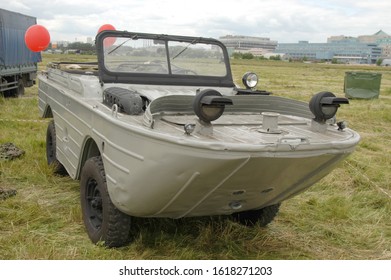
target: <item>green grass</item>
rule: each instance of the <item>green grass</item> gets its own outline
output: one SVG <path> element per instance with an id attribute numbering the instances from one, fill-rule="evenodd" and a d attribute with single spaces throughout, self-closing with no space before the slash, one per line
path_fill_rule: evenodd
<path id="1" fill-rule="evenodd" d="M 18 99 L 0 99 L 0 143 L 11 142 L 27 152 L 22 158 L 11 161 L 0 161 L 0 189 L 17 189 L 17 195 L 0 201 L 0 259 L 7 259 L 391 259 L 391 174 L 389 167 L 391 163 L 391 69 L 365 66 L 291 63 L 248 60 L 235 60 L 231 63 L 235 81 L 239 84 L 243 73 L 250 70 L 258 73 L 261 77 L 259 88 L 272 91 L 274 95 L 284 96 L 307 101 L 316 92 L 328 90 L 342 96 L 345 71 L 372 71 L 382 73 L 382 85 L 379 99 L 367 100 L 353 100 L 339 111 L 338 118 L 348 120 L 349 126 L 360 133 L 362 140 L 354 153 L 329 175 L 305 192 L 283 203 L 278 216 L 267 228 L 247 228 L 222 218 L 211 217 L 191 218 L 180 221 L 165 219 L 135 219 L 132 231 L 134 238 L 129 246 L 117 249 L 109 249 L 91 243 L 85 231 L 81 217 L 78 182 L 66 177 L 55 176 L 46 164 L 45 143 L 47 121 L 39 118 L 36 86 L 26 89 L 25 97 Z M 46 55 L 40 69 L 49 61 L 74 60 L 95 60 L 88 56 L 74 56 Z"/>

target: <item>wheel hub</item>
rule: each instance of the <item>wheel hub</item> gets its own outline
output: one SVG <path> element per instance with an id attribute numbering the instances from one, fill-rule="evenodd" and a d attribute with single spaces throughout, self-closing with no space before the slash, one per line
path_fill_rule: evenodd
<path id="1" fill-rule="evenodd" d="M 87 194 L 88 194 L 86 198 L 87 200 L 87 211 L 90 222 L 96 229 L 100 228 L 102 224 L 103 204 L 101 194 L 98 188 L 98 183 L 93 179 L 92 179 L 88 182 L 87 187 Z"/>
<path id="2" fill-rule="evenodd" d="M 91 201 L 91 207 L 96 210 L 101 209 L 102 209 L 102 199 L 99 197 L 94 197 Z"/>

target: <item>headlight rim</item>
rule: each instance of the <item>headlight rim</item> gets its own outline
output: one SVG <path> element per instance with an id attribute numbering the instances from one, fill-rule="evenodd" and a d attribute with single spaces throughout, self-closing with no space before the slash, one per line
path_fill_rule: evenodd
<path id="1" fill-rule="evenodd" d="M 242 77 L 242 82 L 244 86 L 248 89 L 253 89 L 258 85 L 259 79 L 258 75 L 256 73 L 249 71 L 250 72 L 246 72 Z M 251 78 L 249 77 L 255 77 L 256 79 Z M 251 82 L 255 83 L 256 84 L 251 84 Z"/>

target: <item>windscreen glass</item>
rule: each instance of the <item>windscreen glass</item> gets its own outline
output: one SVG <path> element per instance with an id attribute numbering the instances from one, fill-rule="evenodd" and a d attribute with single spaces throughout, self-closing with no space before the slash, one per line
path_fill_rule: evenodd
<path id="1" fill-rule="evenodd" d="M 200 43 L 194 41 L 190 42 L 186 42 L 146 39 L 135 36 L 130 38 L 116 37 L 108 37 L 103 40 L 104 52 L 104 58 L 105 68 L 111 72 L 138 73 L 178 75 L 183 75 L 224 77 L 227 73 L 223 52 L 219 45 Z"/>

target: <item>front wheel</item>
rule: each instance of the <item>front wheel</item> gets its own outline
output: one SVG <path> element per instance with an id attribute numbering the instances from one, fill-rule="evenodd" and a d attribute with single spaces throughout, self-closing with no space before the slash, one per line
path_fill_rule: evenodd
<path id="1" fill-rule="evenodd" d="M 80 183 L 81 193 L 81 204 L 83 220 L 89 237 L 93 243 L 97 243 L 102 240 L 107 247 L 119 247 L 127 244 L 130 240 L 130 228 L 131 222 L 130 217 L 117 209 L 112 202 L 107 189 L 106 178 L 103 163 L 101 157 L 99 156 L 87 160 L 82 170 Z"/>
<path id="2" fill-rule="evenodd" d="M 261 227 L 264 227 L 273 221 L 279 210 L 280 204 L 277 204 L 273 205 L 267 206 L 261 209 L 251 210 L 241 212 L 233 213 L 232 216 L 234 220 L 244 225 L 249 226 L 255 226 L 257 222 L 258 222 Z"/>

